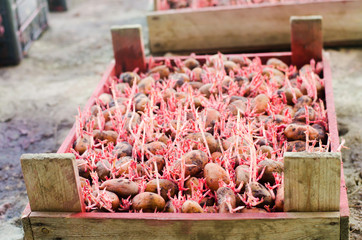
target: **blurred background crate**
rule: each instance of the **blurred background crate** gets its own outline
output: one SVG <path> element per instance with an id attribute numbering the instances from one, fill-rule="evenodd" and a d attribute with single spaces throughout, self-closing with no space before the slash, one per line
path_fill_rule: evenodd
<path id="1" fill-rule="evenodd" d="M 19 63 L 28 50 L 34 40 L 38 39 L 41 34 L 48 28 L 48 6 L 46 0 L 6 0 L 0 2 L 0 65 L 14 65 Z"/>
<path id="2" fill-rule="evenodd" d="M 67 0 L 48 0 L 49 10 L 53 12 L 58 12 L 67 11 L 68 9 L 68 7 Z"/>

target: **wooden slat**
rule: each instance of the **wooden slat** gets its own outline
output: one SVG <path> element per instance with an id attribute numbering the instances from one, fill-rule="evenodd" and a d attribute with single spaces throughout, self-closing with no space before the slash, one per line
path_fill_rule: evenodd
<path id="1" fill-rule="evenodd" d="M 110 214 L 103 214 L 91 213 L 87 214 L 41 213 L 31 213 L 31 223 L 33 227 L 34 235 L 34 239 L 149 239 L 186 239 L 289 239 L 339 239 L 339 216 L 338 212 L 326 213 L 294 213 L 285 214 L 287 218 L 265 218 L 253 219 L 253 214 L 203 214 L 202 219 L 195 217 L 195 219 L 186 217 L 189 214 L 176 214 L 179 217 L 173 217 L 175 214 L 143 214 L 143 219 L 139 218 L 121 218 L 122 213 Z M 135 213 L 127 213 L 123 214 L 136 217 Z M 218 216 L 221 220 L 215 220 Z M 212 216 L 213 220 L 207 218 Z"/>
<path id="2" fill-rule="evenodd" d="M 33 211 L 73 212 L 80 212 L 84 210 L 84 204 L 81 198 L 80 184 L 78 174 L 78 170 L 75 163 L 75 155 L 68 153 L 62 154 L 23 154 L 21 157 L 21 163 L 23 175 L 27 190 L 30 206 Z"/>
<path id="3" fill-rule="evenodd" d="M 328 118 L 329 136 L 331 143 L 331 150 L 336 151 L 339 146 L 339 135 L 338 131 L 337 118 L 334 101 L 332 81 L 332 76 L 330 64 L 330 58 L 329 53 L 323 52 L 323 71 L 325 87 L 325 98 L 326 102 L 327 114 Z M 340 216 L 341 240 L 349 240 L 349 217 L 350 213 L 348 203 L 347 191 L 344 177 L 343 168 L 343 162 L 341 162 L 341 175 L 340 198 Z"/>
<path id="4" fill-rule="evenodd" d="M 285 196 L 284 203 L 284 211 L 291 212 L 313 212 L 338 211 L 340 206 L 340 188 L 341 160 L 340 153 L 331 153 L 327 152 L 321 153 L 295 152 L 286 152 L 284 155 L 284 176 L 285 188 L 284 192 Z"/>
<path id="5" fill-rule="evenodd" d="M 339 146 L 339 137 L 337 121 L 337 116 L 335 108 L 333 91 L 332 76 L 331 68 L 330 63 L 330 57 L 329 53 L 325 52 L 323 52 L 323 72 L 324 78 L 325 92 L 325 96 L 326 108 L 328 119 L 329 136 L 331 143 L 331 151 L 336 151 Z"/>
<path id="6" fill-rule="evenodd" d="M 310 63 L 310 60 L 314 59 L 317 62 L 321 61 L 322 59 L 323 39 L 322 34 L 322 16 L 293 16 L 290 18 L 291 28 L 291 42 L 292 60 L 292 64 L 300 68 L 304 65 Z"/>
<path id="7" fill-rule="evenodd" d="M 132 71 L 136 68 L 140 68 L 140 71 L 144 71 L 146 66 L 143 41 L 142 34 L 141 25 L 135 25 L 113 26 L 111 29 L 114 57 L 116 62 L 116 75 L 118 75 L 122 72 L 127 71 Z"/>
<path id="8" fill-rule="evenodd" d="M 29 203 L 24 210 L 21 217 L 21 220 L 24 232 L 24 239 L 27 240 L 33 240 L 33 234 L 30 221 L 30 215 L 31 211 Z"/>
<path id="9" fill-rule="evenodd" d="M 159 9 L 159 0 L 153 0 L 153 10 L 156 11 Z"/>
<path id="10" fill-rule="evenodd" d="M 350 229 L 349 226 L 349 220 L 350 212 L 348 203 L 347 190 L 344 177 L 343 167 L 343 163 L 342 162 L 341 169 L 341 182 L 340 201 L 340 239 L 343 240 L 349 240 Z"/>
<path id="11" fill-rule="evenodd" d="M 179 52 L 213 52 L 220 51 L 224 52 L 251 51 L 270 51 L 274 49 L 290 49 L 290 29 L 289 20 L 290 16 L 322 15 L 324 21 L 323 32 L 325 46 L 333 46 L 341 44 L 362 44 L 362 2 L 357 0 L 341 0 L 317 1 L 308 3 L 294 2 L 274 4 L 262 4 L 242 6 L 221 7 L 198 9 L 186 9 L 163 11 L 159 11 L 148 14 L 147 19 L 149 28 L 150 48 L 152 53 Z"/>

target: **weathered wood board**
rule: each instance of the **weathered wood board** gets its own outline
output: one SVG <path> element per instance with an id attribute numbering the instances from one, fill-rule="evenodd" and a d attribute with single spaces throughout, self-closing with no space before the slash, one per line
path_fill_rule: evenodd
<path id="1" fill-rule="evenodd" d="M 284 210 L 288 212 L 318 212 L 339 211 L 340 205 L 340 185 L 341 163 L 341 157 L 340 153 L 310 153 L 304 152 L 296 153 L 286 152 L 284 155 L 284 181 L 285 186 L 284 193 Z"/>
<path id="2" fill-rule="evenodd" d="M 290 16 L 321 15 L 323 19 L 323 30 L 324 46 L 338 46 L 362 44 L 362 1 L 356 0 L 339 0 L 321 1 L 317 0 L 313 2 L 304 2 L 270 4 L 266 3 L 247 6 L 213 7 L 198 9 L 182 9 L 162 11 L 156 11 L 148 14 L 147 18 L 149 31 L 151 53 L 182 52 L 211 53 L 218 51 L 226 52 L 255 51 L 270 51 L 274 49 L 290 49 L 290 27 L 289 20 Z"/>
<path id="3" fill-rule="evenodd" d="M 186 239 L 281 239 L 289 240 L 292 239 L 339 239 L 340 232 L 339 225 L 339 212 L 323 213 L 280 213 L 276 216 L 275 214 L 190 214 L 182 214 L 164 213 L 160 214 L 146 213 L 141 214 L 131 213 L 117 213 L 113 214 L 105 213 L 81 213 L 77 214 L 61 213 L 49 213 L 35 212 L 30 214 L 30 220 L 32 225 L 34 239 L 136 239 L 134 240 L 149 239 L 161 240 L 168 239 Z"/>
<path id="4" fill-rule="evenodd" d="M 33 211 L 47 211 L 58 212 L 62 211 L 75 212 L 80 212 L 84 210 L 84 203 L 81 197 L 80 184 L 79 180 L 78 169 L 75 163 L 75 156 L 70 153 L 64 153 L 60 154 L 23 154 L 21 157 L 21 164 L 30 204 Z"/>

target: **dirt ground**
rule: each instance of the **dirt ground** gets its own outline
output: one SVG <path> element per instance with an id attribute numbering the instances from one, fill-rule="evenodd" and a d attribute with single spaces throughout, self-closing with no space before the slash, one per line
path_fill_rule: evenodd
<path id="1" fill-rule="evenodd" d="M 144 34 L 145 44 L 148 36 L 146 26 L 145 14 L 151 7 L 153 1 L 147 0 L 130 1 L 112 0 L 76 0 L 72 0 L 73 5 L 70 11 L 63 13 L 50 13 L 50 22 L 51 28 L 31 47 L 28 57 L 24 59 L 19 66 L 0 68 L 0 214 L 0 239 L 22 239 L 23 233 L 19 218 L 23 209 L 27 203 L 26 191 L 22 176 L 19 158 L 22 153 L 56 152 L 72 125 L 74 121 L 78 105 L 82 108 L 96 86 L 113 55 L 109 30 L 110 26 L 133 23 L 138 23 L 144 25 Z M 346 145 L 350 148 L 343 151 L 344 167 L 348 189 L 351 213 L 351 233 L 352 239 L 361 239 L 362 171 L 362 100 L 362 48 L 357 48 L 328 50 L 331 59 L 334 84 L 334 93 L 338 118 L 340 134 L 346 141 Z"/>

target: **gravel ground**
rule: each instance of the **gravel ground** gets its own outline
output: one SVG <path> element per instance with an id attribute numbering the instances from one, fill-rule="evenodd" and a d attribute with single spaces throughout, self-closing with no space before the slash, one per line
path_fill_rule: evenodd
<path id="1" fill-rule="evenodd" d="M 145 13 L 151 8 L 151 1 L 147 0 L 130 1 L 110 0 L 99 1 L 95 0 L 72 0 L 72 9 L 65 13 L 50 13 L 50 21 L 51 27 L 31 48 L 28 57 L 24 59 L 19 66 L 0 68 L 0 183 L 0 239 L 22 239 L 23 234 L 19 217 L 27 202 L 26 191 L 22 176 L 19 158 L 22 153 L 55 152 L 62 142 L 73 124 L 78 106 L 82 108 L 99 81 L 103 72 L 113 57 L 109 28 L 113 25 L 138 23 L 146 27 Z M 361 239 L 362 159 L 362 131 L 360 127 L 362 123 L 362 56 L 362 49 L 349 49 L 327 50 L 331 58 L 334 87 L 334 93 L 340 133 L 349 148 L 343 151 L 344 167 L 348 189 L 351 213 L 351 239 Z M 144 27 L 145 44 L 148 35 Z"/>

